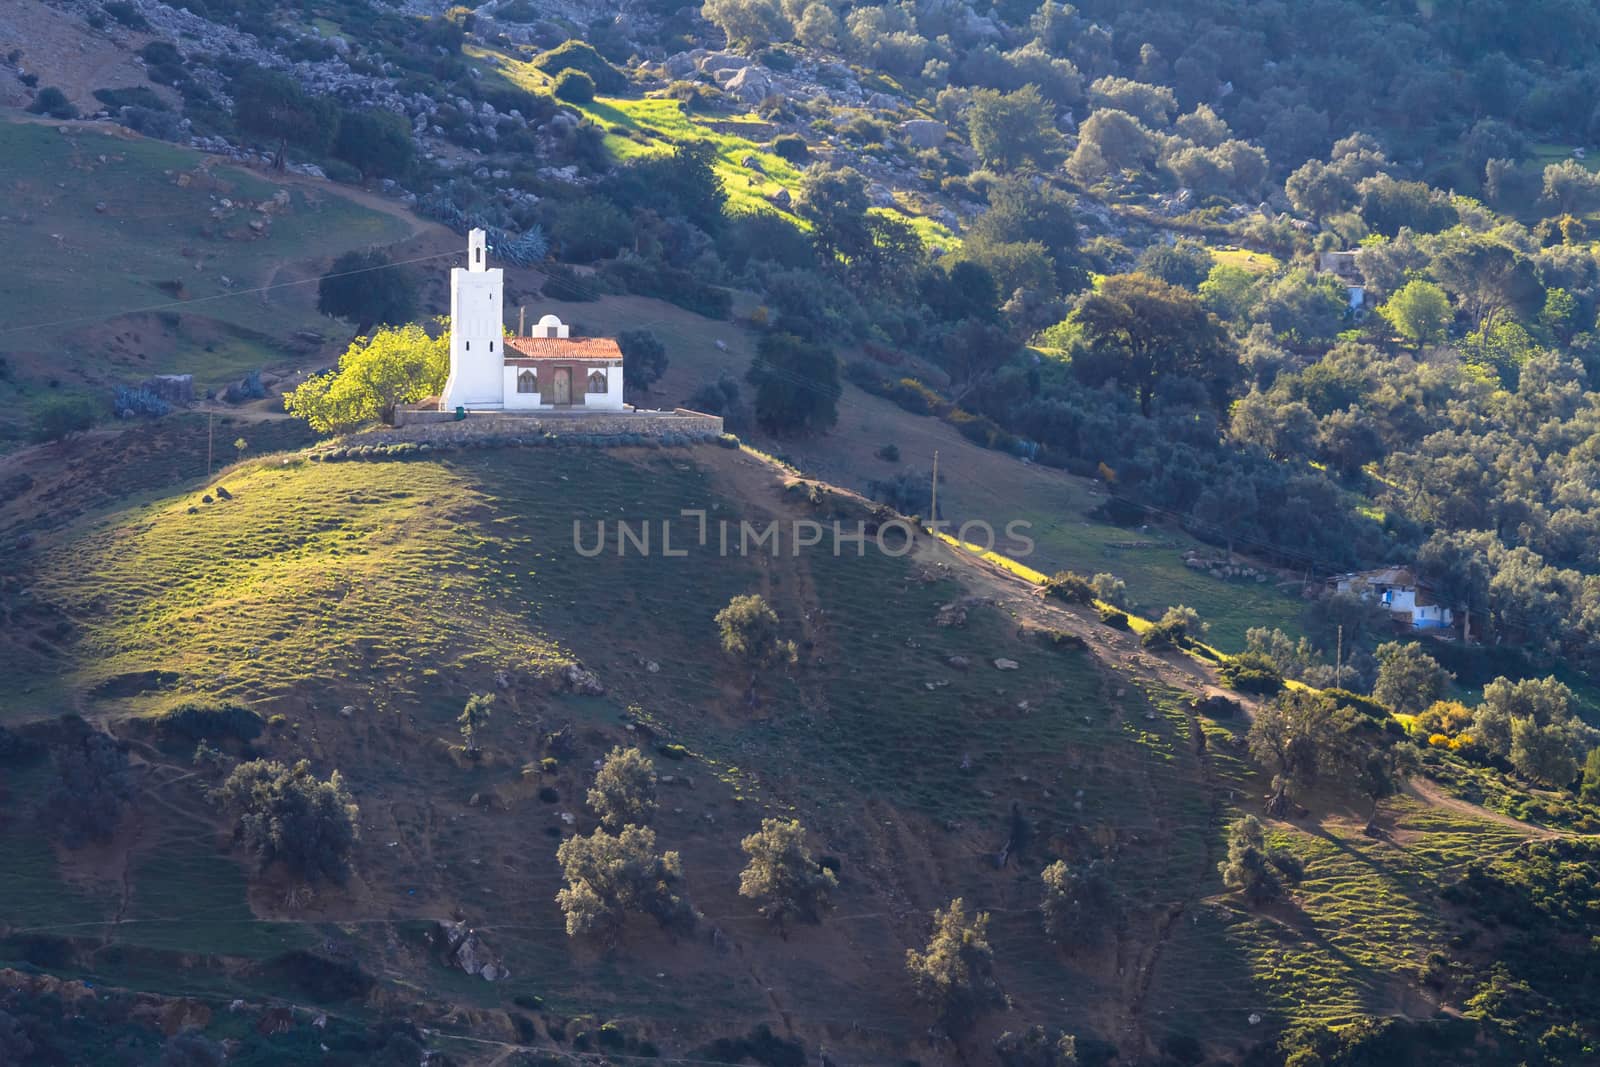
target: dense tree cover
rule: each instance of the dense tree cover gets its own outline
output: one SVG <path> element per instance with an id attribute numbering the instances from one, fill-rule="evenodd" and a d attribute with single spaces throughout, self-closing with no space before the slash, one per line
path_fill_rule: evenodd
<path id="1" fill-rule="evenodd" d="M 399 405 L 438 395 L 443 388 L 449 371 L 449 333 L 431 338 L 421 326 L 413 324 L 400 328 L 382 328 L 370 338 L 358 337 L 341 357 L 337 369 L 309 378 L 284 396 L 285 409 L 321 433 L 339 432 L 375 419 L 392 425 Z"/>
<path id="2" fill-rule="evenodd" d="M 238 764 L 211 797 L 219 806 L 238 815 L 234 834 L 258 859 L 263 868 L 281 862 L 293 874 L 311 883 L 323 880 L 342 882 L 347 874 L 350 853 L 359 836 L 359 809 L 337 770 L 326 779 L 317 778 L 306 760 L 289 766 L 279 762 L 259 759 Z"/>

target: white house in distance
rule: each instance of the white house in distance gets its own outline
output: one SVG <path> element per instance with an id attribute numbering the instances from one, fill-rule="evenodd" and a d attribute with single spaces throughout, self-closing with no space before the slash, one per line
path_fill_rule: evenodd
<path id="1" fill-rule="evenodd" d="M 1412 571 L 1403 567 L 1392 567 L 1378 570 L 1338 575 L 1328 580 L 1339 592 L 1353 592 L 1365 599 L 1375 598 L 1400 621 L 1418 630 L 1446 629 L 1452 625 L 1453 615 L 1451 609 L 1437 603 L 1426 588 L 1420 585 Z"/>
<path id="2" fill-rule="evenodd" d="M 441 410 L 536 411 L 624 411 L 623 354 L 615 341 L 608 338 L 571 338 L 570 327 L 553 315 L 542 316 L 530 335 L 504 335 L 504 269 L 489 266 L 485 231 L 476 228 L 469 233 L 468 266 L 451 269 L 450 373 L 439 402 Z"/>

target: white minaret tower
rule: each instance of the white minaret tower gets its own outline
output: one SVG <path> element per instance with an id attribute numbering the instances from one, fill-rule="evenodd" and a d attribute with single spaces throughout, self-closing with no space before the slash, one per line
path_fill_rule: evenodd
<path id="1" fill-rule="evenodd" d="M 468 266 L 453 268 L 451 274 L 450 374 L 441 398 L 441 409 L 500 409 L 503 405 L 503 269 L 487 267 L 486 232 L 480 228 L 469 232 Z"/>

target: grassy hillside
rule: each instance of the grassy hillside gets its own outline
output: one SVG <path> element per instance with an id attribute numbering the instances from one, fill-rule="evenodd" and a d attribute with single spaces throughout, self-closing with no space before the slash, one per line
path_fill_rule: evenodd
<path id="1" fill-rule="evenodd" d="M 1 442 L 25 429 L 30 410 L 45 397 L 79 391 L 108 406 L 111 388 L 159 373 L 194 373 L 198 388 L 216 387 L 286 356 L 288 339 L 298 330 L 328 328 L 314 310 L 318 267 L 348 248 L 390 244 L 410 235 L 415 228 L 395 215 L 359 204 L 328 184 L 276 179 L 225 165 L 187 149 L 91 125 L 0 121 L 0 184 L 8 193 L 0 218 L 0 240 L 15 268 L 0 278 Z"/>
<path id="2" fill-rule="evenodd" d="M 1518 841 L 1519 831 L 1403 806 L 1387 842 L 1367 839 L 1343 816 L 1278 825 L 1274 832 L 1307 860 L 1307 879 L 1290 910 L 1251 914 L 1224 895 L 1216 871 L 1224 820 L 1262 791 L 1233 740 L 1241 724 L 1196 718 L 1184 702 L 1208 677 L 1196 664 L 1143 656 L 1129 637 L 1039 601 L 1024 587 L 931 543 L 904 558 L 811 551 L 740 557 L 698 545 L 679 508 L 707 508 L 712 523 L 862 515 L 854 497 L 801 485 L 743 452 L 523 448 L 339 464 L 286 455 L 249 462 L 209 486 L 76 521 L 24 560 L 21 576 L 73 635 L 11 687 L 4 720 L 13 727 L 78 707 L 135 742 L 138 793 L 115 845 L 72 852 L 53 849 L 28 810 L 49 788 L 47 763 L 17 776 L 3 813 L 15 831 L 0 863 L 0 964 L 42 960 L 54 972 L 152 991 L 316 1003 L 356 1023 L 400 997 L 469 1063 L 492 1051 L 449 1035 L 555 1049 L 608 1018 L 677 1055 L 760 1025 L 863 1061 L 952 1062 L 953 1048 L 925 1043 L 928 1014 L 909 998 L 903 953 L 925 937 L 929 912 L 957 895 L 991 912 L 1000 977 L 1015 1007 L 983 1024 L 976 1040 L 1041 1021 L 1129 1051 L 1192 1035 L 1222 1050 L 1252 1043 L 1251 1010 L 1277 1023 L 1427 1008 L 1428 995 L 1409 977 L 1449 931 L 1427 896 L 1489 838 Z M 253 875 L 200 795 L 207 774 L 141 724 L 145 716 L 197 694 L 240 698 L 276 720 L 254 747 L 264 755 L 342 770 L 363 809 L 352 882 L 299 899 L 277 875 Z M 590 823 L 582 802 L 595 758 L 622 742 L 685 746 L 687 759 L 655 758 L 667 776 L 656 826 L 664 846 L 680 850 L 703 930 L 681 942 L 636 924 L 615 953 L 566 939 L 555 904 L 557 840 Z M 740 839 L 767 813 L 794 813 L 841 866 L 836 915 L 781 941 L 735 893 Z M 1055 858 L 1108 860 L 1126 916 L 1102 947 L 1065 954 L 1039 936 L 1037 870 Z M 762 682 L 757 707 L 745 700 L 746 676 L 721 658 L 711 617 L 732 594 L 765 593 L 802 649 L 798 666 Z M 424 938 L 434 918 L 466 916 L 512 973 L 493 985 L 441 967 Z M 688 557 L 575 553 L 573 522 L 665 520 Z M 357 959 L 378 985 L 367 995 L 332 1002 L 303 976 L 295 951 Z M 478 764 L 451 754 L 455 716 L 469 692 L 501 694 Z M 595 672 L 605 694 L 577 692 L 563 674 L 573 661 Z M 1028 832 L 1003 868 L 992 861 L 1021 817 Z M 1084 635 L 1085 650 L 1039 640 L 1041 627 Z M 960 603 L 965 620 L 940 626 L 941 607 Z"/>

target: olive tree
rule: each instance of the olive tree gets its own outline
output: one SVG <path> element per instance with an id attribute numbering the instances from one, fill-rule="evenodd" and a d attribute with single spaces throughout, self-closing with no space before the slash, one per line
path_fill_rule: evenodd
<path id="1" fill-rule="evenodd" d="M 294 874 L 312 882 L 324 879 L 339 882 L 347 875 L 349 855 L 359 836 L 359 810 L 337 769 L 326 779 L 318 779 L 304 759 L 291 767 L 279 762 L 259 759 L 239 764 L 211 796 L 217 804 L 238 814 L 235 834 L 257 857 L 263 868 L 279 861 Z"/>
<path id="2" fill-rule="evenodd" d="M 830 904 L 831 893 L 837 886 L 837 879 L 833 872 L 818 865 L 806 845 L 806 831 L 798 820 L 763 819 L 759 832 L 744 837 L 740 846 L 749 857 L 749 862 L 740 877 L 740 895 L 760 902 L 759 910 L 782 931 L 792 921 L 818 923 Z"/>
<path id="3" fill-rule="evenodd" d="M 629 823 L 646 823 L 657 807 L 656 791 L 657 781 L 654 764 L 639 749 L 616 746 L 610 752 L 596 776 L 594 785 L 587 793 L 587 801 L 606 827 L 615 829 Z"/>
<path id="4" fill-rule="evenodd" d="M 570 937 L 593 936 L 614 943 L 631 911 L 651 915 L 665 928 L 691 928 L 698 917 L 682 891 L 683 876 L 680 855 L 673 851 L 657 853 L 655 832 L 647 827 L 626 825 L 616 836 L 599 827 L 588 837 L 571 837 L 560 845 L 557 854 L 567 884 L 556 895 Z"/>
<path id="5" fill-rule="evenodd" d="M 947 908 L 935 911 L 933 930 L 925 951 L 907 950 L 906 964 L 919 999 L 935 1007 L 941 1025 L 952 1034 L 964 1032 L 987 1010 L 1004 1006 L 1008 1000 L 992 974 L 994 953 L 987 937 L 989 913 L 968 914 L 964 901 L 957 897 Z"/>

